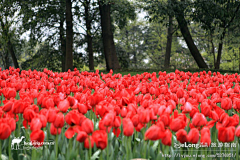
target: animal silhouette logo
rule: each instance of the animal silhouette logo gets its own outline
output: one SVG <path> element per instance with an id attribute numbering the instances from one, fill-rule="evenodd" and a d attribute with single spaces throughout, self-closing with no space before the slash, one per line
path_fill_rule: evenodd
<path id="1" fill-rule="evenodd" d="M 14 144 L 18 144 L 16 146 L 16 150 L 21 148 L 19 148 L 19 145 L 25 137 L 25 136 L 20 137 L 22 138 L 17 137 L 17 139 L 15 136 L 11 143 L 11 149 L 14 149 Z"/>

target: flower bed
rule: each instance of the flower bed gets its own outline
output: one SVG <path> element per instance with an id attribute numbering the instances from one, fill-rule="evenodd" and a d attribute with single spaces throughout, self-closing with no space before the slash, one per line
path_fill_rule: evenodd
<path id="1" fill-rule="evenodd" d="M 10 68 L 0 72 L 0 93 L 1 97 L 0 114 L 0 154 L 0 158 L 19 159 L 128 159 L 136 158 L 157 159 L 197 159 L 201 158 L 212 159 L 239 159 L 239 142 L 240 130 L 239 121 L 240 99 L 240 75 L 236 74 L 223 74 L 207 71 L 193 73 L 178 71 L 172 73 L 160 72 L 138 74 L 133 76 L 127 75 L 115 74 L 111 71 L 107 74 L 97 72 L 79 72 L 78 70 L 56 73 L 46 69 L 42 72 L 36 71 L 28 71 Z"/>

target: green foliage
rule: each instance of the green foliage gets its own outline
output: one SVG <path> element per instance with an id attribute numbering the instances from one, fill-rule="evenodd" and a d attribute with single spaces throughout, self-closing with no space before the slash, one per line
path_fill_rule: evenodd
<path id="1" fill-rule="evenodd" d="M 29 53 L 30 51 L 29 59 L 25 60 L 27 61 L 22 62 L 22 69 L 27 70 L 31 69 L 32 70 L 36 69 L 37 70 L 43 70 L 44 68 L 48 68 L 48 69 L 53 71 L 60 72 L 61 70 L 61 65 L 60 56 L 57 50 L 53 49 L 49 44 L 45 43 L 40 43 L 42 44 L 37 44 L 33 50 L 31 49 L 26 49 Z"/>
<path id="2" fill-rule="evenodd" d="M 116 42 L 117 53 L 119 58 L 119 61 L 121 65 L 121 67 L 126 68 L 139 68 L 146 67 L 144 60 L 145 60 L 147 55 L 145 51 L 144 39 L 145 33 L 144 35 L 146 25 L 142 22 L 133 21 L 128 23 L 123 29 L 117 29 L 116 32 L 115 37 L 117 41 Z"/>
<path id="3" fill-rule="evenodd" d="M 112 14 L 113 21 L 114 21 L 119 28 L 122 29 L 126 26 L 129 20 L 135 20 L 136 17 L 135 8 L 134 4 L 126 0 L 121 1 L 115 0 L 111 6 Z"/>

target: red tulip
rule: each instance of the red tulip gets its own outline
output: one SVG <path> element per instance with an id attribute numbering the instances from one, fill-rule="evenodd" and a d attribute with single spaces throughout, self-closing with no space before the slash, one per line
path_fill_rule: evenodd
<path id="1" fill-rule="evenodd" d="M 42 123 L 40 119 L 41 118 L 36 118 L 38 117 L 34 118 L 33 118 L 30 125 L 30 129 L 31 131 L 40 130 L 42 127 Z"/>
<path id="2" fill-rule="evenodd" d="M 65 100 L 59 102 L 57 108 L 58 106 L 58 109 L 64 113 L 66 113 L 70 106 L 69 102 L 66 98 Z"/>
<path id="3" fill-rule="evenodd" d="M 162 139 L 162 143 L 165 145 L 171 146 L 172 142 L 172 134 L 170 130 L 168 129 L 166 129 L 165 134 L 165 135 Z"/>
<path id="4" fill-rule="evenodd" d="M 121 118 L 118 116 L 116 116 L 114 120 L 113 127 L 116 128 L 120 127 L 121 125 Z"/>
<path id="5" fill-rule="evenodd" d="M 192 128 L 188 134 L 188 142 L 190 142 L 194 144 L 198 143 L 199 139 L 199 130 L 195 128 Z"/>
<path id="6" fill-rule="evenodd" d="M 2 109 L 4 112 L 8 112 L 12 109 L 13 103 L 12 101 L 9 101 L 5 104 L 4 105 L 2 108 Z"/>
<path id="7" fill-rule="evenodd" d="M 150 140 L 158 140 L 164 137 L 165 135 L 165 134 L 164 130 L 160 130 L 162 129 L 156 125 L 151 126 L 145 133 L 145 137 L 144 135 L 146 141 L 147 140 L 149 139 Z"/>
<path id="8" fill-rule="evenodd" d="M 201 113 L 196 113 L 193 117 L 192 121 L 192 125 L 196 127 L 206 126 L 205 125 L 207 124 L 207 120 L 205 116 Z"/>
<path id="9" fill-rule="evenodd" d="M 86 114 L 88 110 L 87 106 L 84 104 L 77 103 L 78 111 L 83 114 Z"/>
<path id="10" fill-rule="evenodd" d="M 32 108 L 29 107 L 25 109 L 23 114 L 23 118 L 29 122 L 31 122 L 33 118 L 34 118 L 36 114 Z"/>
<path id="11" fill-rule="evenodd" d="M 7 90 L 7 94 L 5 94 L 5 97 L 8 99 L 17 97 L 16 96 L 16 92 L 15 88 L 10 88 Z"/>
<path id="12" fill-rule="evenodd" d="M 53 124 L 55 128 L 62 128 L 64 125 L 64 116 L 62 112 L 59 112 L 56 116 L 55 120 L 54 120 Z"/>
<path id="13" fill-rule="evenodd" d="M 225 110 L 230 110 L 232 107 L 232 100 L 229 98 L 222 98 L 221 103 L 221 107 Z"/>
<path id="14" fill-rule="evenodd" d="M 182 106 L 183 110 L 183 113 L 190 113 L 192 111 L 193 105 L 191 103 L 187 102 Z"/>
<path id="15" fill-rule="evenodd" d="M 134 127 L 138 127 L 137 126 L 139 123 L 139 115 L 137 114 L 135 115 L 131 118 L 131 119 L 133 123 Z"/>
<path id="16" fill-rule="evenodd" d="M 139 121 L 144 124 L 148 123 L 150 120 L 150 113 L 148 109 L 143 109 L 139 114 Z"/>
<path id="17" fill-rule="evenodd" d="M 58 112 L 58 109 L 54 108 L 49 108 L 51 109 L 48 109 L 47 117 L 47 121 L 50 123 L 54 123 L 55 120 Z"/>
<path id="18" fill-rule="evenodd" d="M 184 94 L 184 90 L 182 88 L 178 88 L 177 90 L 177 94 L 176 92 L 178 98 L 181 99 L 179 98 L 183 98 Z"/>
<path id="19" fill-rule="evenodd" d="M 237 110 L 240 110 L 240 99 L 239 98 L 235 98 L 233 102 L 233 108 Z"/>
<path id="20" fill-rule="evenodd" d="M 106 131 L 100 130 L 96 130 L 98 131 L 93 132 L 92 136 L 97 147 L 98 148 L 103 149 L 101 150 L 105 149 L 108 144 L 107 145 L 108 139 Z"/>
<path id="21" fill-rule="evenodd" d="M 121 111 L 121 117 L 125 118 L 127 114 L 127 110 L 126 107 L 123 107 Z"/>
<path id="22" fill-rule="evenodd" d="M 181 129 L 177 131 L 176 134 L 177 139 L 180 143 L 184 143 L 188 141 L 187 134 L 187 132 L 183 129 Z"/>
<path id="23" fill-rule="evenodd" d="M 25 103 L 21 100 L 16 100 L 18 101 L 15 101 L 12 107 L 12 111 L 14 114 L 23 113 L 26 107 Z"/>
<path id="24" fill-rule="evenodd" d="M 235 134 L 234 136 L 235 131 L 235 127 L 231 126 L 232 127 L 220 127 L 218 130 L 218 140 L 222 142 L 230 142 L 234 141 L 234 138 Z"/>
<path id="25" fill-rule="evenodd" d="M 120 137 L 119 136 L 121 132 L 122 131 L 118 128 L 113 128 L 113 132 L 116 137 Z"/>
<path id="26" fill-rule="evenodd" d="M 103 121 L 104 125 L 108 127 L 113 125 L 115 117 L 115 114 L 113 112 L 109 112 L 111 113 L 108 113 L 104 116 Z"/>
<path id="27" fill-rule="evenodd" d="M 51 122 L 50 129 L 50 133 L 53 135 L 57 135 L 58 133 L 58 136 L 61 132 L 61 128 L 58 128 L 58 129 L 54 127 L 54 126 Z"/>
<path id="28" fill-rule="evenodd" d="M 124 118 L 123 121 L 123 132 L 125 136 L 132 136 L 134 132 L 134 127 L 132 121 L 128 118 Z"/>
<path id="29" fill-rule="evenodd" d="M 93 122 L 89 119 L 85 119 L 82 124 L 82 128 L 83 130 L 84 131 L 88 134 L 92 133 L 94 129 L 94 127 Z"/>
<path id="30" fill-rule="evenodd" d="M 8 124 L 0 122 L 0 139 L 3 140 L 7 139 L 10 135 L 11 133 L 11 129 Z"/>
<path id="31" fill-rule="evenodd" d="M 207 127 L 203 127 L 201 131 L 201 136 L 200 143 L 203 145 L 207 144 L 207 146 L 210 146 L 211 142 L 211 140 L 210 129 Z"/>
<path id="32" fill-rule="evenodd" d="M 76 138 L 76 140 L 80 142 L 84 142 L 85 140 L 88 136 L 86 132 L 82 131 L 81 131 L 79 132 L 78 133 L 78 134 Z"/>
<path id="33" fill-rule="evenodd" d="M 235 135 L 238 137 L 240 137 L 240 125 L 236 128 L 235 133 Z"/>
<path id="34" fill-rule="evenodd" d="M 66 123 L 67 123 L 71 126 L 76 125 L 80 125 L 80 122 L 81 116 L 84 116 L 80 114 L 79 113 L 77 110 L 73 110 L 69 112 L 68 112 L 65 117 Z"/>
<path id="35" fill-rule="evenodd" d="M 174 119 L 173 119 L 170 125 L 170 129 L 175 132 L 176 132 L 181 129 L 184 129 L 186 125 L 186 122 L 180 118 L 176 118 Z"/>
<path id="36" fill-rule="evenodd" d="M 84 141 L 84 146 L 85 148 L 89 149 L 90 147 L 93 148 L 94 145 L 94 139 L 92 138 L 92 136 L 89 136 L 85 139 L 85 141 Z M 91 146 L 89 146 L 89 143 L 91 143 Z M 89 141 L 90 141 L 90 142 Z"/>
<path id="37" fill-rule="evenodd" d="M 34 147 L 40 147 L 44 144 L 41 142 L 44 142 L 44 139 L 45 135 L 43 131 L 41 130 L 37 130 L 33 131 L 30 135 L 30 138 L 32 143 Z"/>

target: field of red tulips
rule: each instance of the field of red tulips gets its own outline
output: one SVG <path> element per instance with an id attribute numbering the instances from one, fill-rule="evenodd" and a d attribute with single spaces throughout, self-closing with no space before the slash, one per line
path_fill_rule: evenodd
<path id="1" fill-rule="evenodd" d="M 11 68 L 0 71 L 0 159 L 23 159 L 60 160 L 81 159 L 118 160 L 139 158 L 152 160 L 159 159 L 191 159 L 195 160 L 200 159 L 239 159 L 239 147 L 240 127 L 239 123 L 240 97 L 240 74 L 227 74 L 223 75 L 218 72 L 205 71 L 192 73 L 177 70 L 171 73 L 162 72 L 156 73 L 143 73 L 132 76 L 128 75 L 115 74 L 111 71 L 106 74 L 95 72 L 80 72 L 76 69 L 72 71 L 58 73 L 45 69 L 41 71 L 22 70 Z"/>

